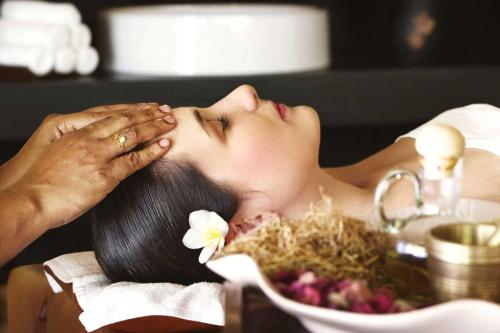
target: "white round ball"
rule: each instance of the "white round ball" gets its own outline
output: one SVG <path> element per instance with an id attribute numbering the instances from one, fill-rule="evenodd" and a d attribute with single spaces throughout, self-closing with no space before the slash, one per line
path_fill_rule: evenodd
<path id="1" fill-rule="evenodd" d="M 432 125 L 425 126 L 418 134 L 416 138 L 416 149 L 419 154 L 426 158 L 444 159 L 461 156 L 463 154 L 465 141 L 464 137 L 459 130 L 451 126 L 443 124 L 430 124 Z"/>

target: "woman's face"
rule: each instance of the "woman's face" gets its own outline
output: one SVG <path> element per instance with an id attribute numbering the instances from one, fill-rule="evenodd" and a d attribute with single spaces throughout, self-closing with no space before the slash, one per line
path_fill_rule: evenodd
<path id="1" fill-rule="evenodd" d="M 269 100 L 261 100 L 252 86 L 242 85 L 208 108 L 184 107 L 173 109 L 173 113 L 177 121 L 177 127 L 166 135 L 172 142 L 172 146 L 165 158 L 183 158 L 193 163 L 209 178 L 215 181 L 230 185 L 234 189 L 243 193 L 243 200 L 239 215 L 243 218 L 249 218 L 263 211 L 282 211 L 293 198 L 298 196 L 312 171 L 318 167 L 318 156 L 320 136 L 319 119 L 315 110 L 307 106 L 285 107 L 286 111 L 280 114 L 278 105 Z M 221 119 L 228 120 L 226 125 Z"/>

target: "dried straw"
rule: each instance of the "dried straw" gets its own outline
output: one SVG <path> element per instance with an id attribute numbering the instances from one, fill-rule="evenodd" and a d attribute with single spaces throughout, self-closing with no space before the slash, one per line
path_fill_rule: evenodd
<path id="1" fill-rule="evenodd" d="M 217 256 L 239 253 L 247 254 L 255 259 L 265 274 L 272 276 L 278 271 L 303 270 L 310 270 L 318 275 L 337 280 L 348 278 L 355 278 L 366 279 L 370 283 L 382 282 L 385 280 L 383 270 L 383 263 L 386 252 L 389 247 L 389 238 L 384 232 L 368 229 L 366 223 L 342 215 L 340 211 L 332 208 L 331 199 L 323 195 L 322 200 L 310 206 L 309 210 L 302 219 L 291 219 L 280 217 L 276 215 L 266 219 L 256 228 L 237 238 L 223 249 Z"/>

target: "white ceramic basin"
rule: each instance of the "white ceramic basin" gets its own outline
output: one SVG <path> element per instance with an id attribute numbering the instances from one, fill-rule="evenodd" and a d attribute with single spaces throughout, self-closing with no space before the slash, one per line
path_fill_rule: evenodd
<path id="1" fill-rule="evenodd" d="M 297 318 L 313 333 L 336 333 L 345 332 L 382 333 L 400 332 L 409 333 L 440 333 L 444 332 L 463 333 L 473 332 L 478 333 L 500 333 L 500 305 L 487 301 L 467 299 L 447 302 L 408 312 L 393 314 L 362 314 L 317 307 L 303 304 L 284 297 L 276 291 L 270 281 L 261 271 L 253 259 L 246 254 L 231 255 L 207 262 L 208 268 L 228 280 L 246 286 L 255 286 L 261 289 L 270 300 L 278 307 Z M 463 199 L 459 205 L 461 215 L 468 221 L 484 221 L 500 217 L 500 204 L 481 200 Z M 428 229 L 430 225 L 421 225 Z M 419 230 L 414 226 L 414 231 Z"/>
<path id="2" fill-rule="evenodd" d="M 307 329 L 314 333 L 344 333 L 348 332 L 379 333 L 401 332 L 408 333 L 441 333 L 445 332 L 462 333 L 474 332 L 489 333 L 498 333 L 500 329 L 500 306 L 494 303 L 478 300 L 458 300 L 444 303 L 413 311 L 395 314 L 361 314 L 318 307 L 307 305 L 285 298 L 275 290 L 270 282 L 257 266 L 253 259 L 246 255 L 239 254 L 227 256 L 216 260 L 209 261 L 207 265 L 211 270 L 228 280 L 239 284 L 255 286 L 261 289 L 268 298 L 278 307 L 284 311 L 298 318 Z"/>
<path id="3" fill-rule="evenodd" d="M 312 6 L 298 5 L 236 4 L 223 4 L 201 5 L 169 5 L 125 7 L 107 10 L 101 13 L 101 35 L 103 40 L 104 66 L 113 71 L 136 74 L 159 75 L 233 75 L 285 73 L 320 69 L 328 67 L 330 62 L 329 45 L 329 20 L 327 10 Z"/>

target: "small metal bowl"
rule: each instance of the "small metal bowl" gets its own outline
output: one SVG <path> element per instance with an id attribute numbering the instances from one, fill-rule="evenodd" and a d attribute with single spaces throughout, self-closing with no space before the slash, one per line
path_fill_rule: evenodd
<path id="1" fill-rule="evenodd" d="M 426 234 L 426 246 L 428 254 L 427 264 L 436 298 L 440 301 L 444 301 L 461 298 L 477 298 L 494 301 L 500 301 L 500 246 L 491 247 L 486 244 L 496 230 L 498 224 L 492 223 L 454 223 L 433 228 Z"/>

